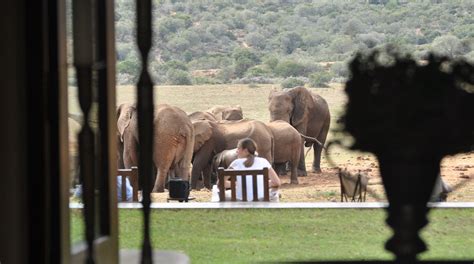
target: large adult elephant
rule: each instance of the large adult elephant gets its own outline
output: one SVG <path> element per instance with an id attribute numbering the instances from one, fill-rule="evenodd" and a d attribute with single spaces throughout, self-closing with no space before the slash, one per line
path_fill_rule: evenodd
<path id="1" fill-rule="evenodd" d="M 154 128 L 153 161 L 157 172 L 153 192 L 164 192 L 165 186 L 165 181 L 169 173 L 185 180 L 189 180 L 190 166 L 193 152 L 194 142 L 194 129 L 190 120 L 184 111 L 176 107 L 164 104 L 156 106 L 154 117 Z M 117 111 L 118 119 L 117 123 L 119 140 L 123 143 L 123 152 L 122 154 L 124 167 L 138 166 L 138 128 L 137 111 L 134 105 L 128 104 L 123 104 L 118 107 Z"/>
<path id="2" fill-rule="evenodd" d="M 274 148 L 274 166 L 282 165 L 284 166 L 286 162 L 290 162 L 291 174 L 291 184 L 298 184 L 298 180 L 297 178 L 298 174 L 297 167 L 300 160 L 301 153 L 300 152 L 303 141 L 299 132 L 292 126 L 288 123 L 280 120 L 276 120 L 266 124 L 272 132 L 275 141 Z"/>
<path id="3" fill-rule="evenodd" d="M 269 108 L 271 121 L 278 120 L 282 120 L 287 122 L 297 129 L 297 131 L 306 136 L 316 138 L 320 143 L 324 145 L 330 126 L 330 114 L 328 105 L 325 99 L 303 87 L 296 87 L 282 91 L 271 91 L 269 97 Z M 320 173 L 321 171 L 320 165 L 322 145 L 314 144 L 314 158 L 312 166 L 313 172 Z M 298 167 L 306 176 L 306 171 L 304 157 L 304 147 L 302 143 L 300 153 L 300 161 Z M 305 144 L 308 148 L 315 142 L 307 140 Z"/>
<path id="4" fill-rule="evenodd" d="M 256 142 L 258 154 L 273 163 L 273 136 L 270 130 L 263 122 L 255 120 L 223 121 L 217 123 L 207 120 L 199 120 L 193 122 L 195 134 L 195 141 L 191 185 L 192 189 L 196 189 L 197 182 L 202 173 L 205 172 L 203 176 L 205 186 L 210 188 L 210 168 L 213 156 L 218 153 L 226 149 L 232 149 L 236 147 L 239 140 L 243 138 L 251 138 Z"/>
<path id="5" fill-rule="evenodd" d="M 243 118 L 243 113 L 242 108 L 238 105 L 236 106 L 215 106 L 205 111 L 211 113 L 212 113 L 218 121 L 223 120 L 242 120 Z"/>

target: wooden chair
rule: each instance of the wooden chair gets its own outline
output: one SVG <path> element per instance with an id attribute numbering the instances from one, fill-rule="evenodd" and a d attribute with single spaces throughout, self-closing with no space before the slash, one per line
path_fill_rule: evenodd
<path id="1" fill-rule="evenodd" d="M 123 176 L 121 178 L 122 185 L 121 183 L 121 201 L 118 202 L 127 202 L 126 179 L 128 176 L 131 185 L 133 189 L 132 202 L 138 202 L 138 167 L 131 167 L 131 169 L 118 169 L 117 172 L 117 176 L 119 175 Z"/>
<path id="2" fill-rule="evenodd" d="M 359 169 L 358 175 L 352 175 L 346 170 L 339 169 L 338 175 L 340 180 L 341 192 L 341 202 L 348 201 L 348 197 L 350 197 L 352 202 L 366 202 L 366 195 L 368 180 L 366 176 L 361 174 Z"/>
<path id="3" fill-rule="evenodd" d="M 242 201 L 248 201 L 247 196 L 247 185 L 246 176 L 252 177 L 253 201 L 258 201 L 258 194 L 257 175 L 263 175 L 263 185 L 264 196 L 263 201 L 270 202 L 269 185 L 268 167 L 261 170 L 239 170 L 225 169 L 221 167 L 218 170 L 218 176 L 219 200 L 222 202 L 226 201 L 224 181 L 228 178 L 231 184 L 231 200 L 229 201 L 235 202 L 237 201 L 236 188 L 237 177 L 241 177 L 242 189 Z"/>

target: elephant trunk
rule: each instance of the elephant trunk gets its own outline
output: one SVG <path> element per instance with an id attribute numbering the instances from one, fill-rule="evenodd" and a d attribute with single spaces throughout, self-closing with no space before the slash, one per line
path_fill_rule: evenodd
<path id="1" fill-rule="evenodd" d="M 317 139 L 313 137 L 311 137 L 304 135 L 301 133 L 299 133 L 301 137 L 305 139 L 310 140 L 317 143 L 319 145 L 324 149 L 326 149 L 326 147 Z"/>

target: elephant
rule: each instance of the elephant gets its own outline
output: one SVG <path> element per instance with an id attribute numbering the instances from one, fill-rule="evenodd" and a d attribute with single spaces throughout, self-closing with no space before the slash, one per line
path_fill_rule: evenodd
<path id="1" fill-rule="evenodd" d="M 197 111 L 188 115 L 191 121 L 194 121 L 202 119 L 212 121 L 217 122 L 217 120 L 213 113 L 201 111 Z"/>
<path id="2" fill-rule="evenodd" d="M 298 184 L 298 180 L 297 178 L 298 174 L 297 167 L 300 160 L 301 155 L 300 150 L 303 143 L 303 139 L 301 137 L 299 132 L 292 126 L 288 123 L 280 120 L 275 121 L 266 123 L 272 132 L 275 141 L 274 148 L 274 166 L 276 169 L 278 164 L 284 164 L 289 161 L 291 170 L 290 184 Z"/>
<path id="3" fill-rule="evenodd" d="M 176 107 L 165 104 L 160 104 L 155 109 L 154 117 L 153 121 L 154 125 L 153 160 L 156 171 L 156 178 L 152 192 L 164 192 L 165 186 L 165 180 L 169 173 L 174 176 L 176 175 L 187 181 L 189 180 L 190 166 L 193 152 L 194 142 L 194 128 L 189 118 L 184 111 Z M 119 141 L 123 143 L 123 163 L 125 168 L 130 168 L 133 166 L 138 166 L 138 129 L 137 110 L 134 105 L 126 104 L 121 104 L 117 110 L 118 119 L 117 122 Z"/>
<path id="4" fill-rule="evenodd" d="M 211 113 L 212 113 L 218 121 L 223 120 L 239 120 L 243 119 L 243 115 L 242 108 L 238 105 L 236 106 L 215 106 L 205 111 Z"/>
<path id="5" fill-rule="evenodd" d="M 303 86 L 293 88 L 281 91 L 271 91 L 268 99 L 270 116 L 270 121 L 281 120 L 286 121 L 294 127 L 300 133 L 306 136 L 316 138 L 321 144 L 314 144 L 314 158 L 312 166 L 313 173 L 321 173 L 320 163 L 321 157 L 321 151 L 326 140 L 330 125 L 330 114 L 328 105 L 325 99 L 318 95 L 311 92 Z M 302 143 L 300 153 L 300 161 L 298 167 L 303 173 L 302 175 L 306 175 L 304 155 L 304 146 Z M 308 147 L 316 142 L 306 139 L 304 145 Z"/>
<path id="6" fill-rule="evenodd" d="M 237 121 L 228 121 L 214 122 L 207 120 L 198 120 L 193 122 L 195 134 L 195 139 L 194 152 L 191 181 L 191 188 L 196 189 L 197 182 L 203 171 L 206 171 L 203 176 L 205 186 L 210 189 L 210 168 L 213 156 L 218 153 L 226 149 L 231 149 L 236 147 L 239 139 L 248 137 L 253 139 L 257 145 L 257 150 L 261 157 L 266 158 L 271 164 L 273 161 L 273 145 L 274 143 L 273 136 L 269 128 L 262 121 L 244 119 Z"/>
<path id="7" fill-rule="evenodd" d="M 212 160 L 211 171 L 211 183 L 215 182 L 217 178 L 217 171 L 219 167 L 228 168 L 231 163 L 236 159 L 238 158 L 237 152 L 237 148 L 233 148 L 235 149 L 230 149 L 224 150 L 221 152 L 215 155 Z"/>

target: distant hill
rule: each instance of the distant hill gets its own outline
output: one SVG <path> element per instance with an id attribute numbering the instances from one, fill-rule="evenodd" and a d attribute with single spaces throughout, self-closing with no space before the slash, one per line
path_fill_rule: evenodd
<path id="1" fill-rule="evenodd" d="M 150 70 L 157 83 L 178 84 L 227 83 L 259 83 L 280 82 L 292 77 L 313 86 L 327 79 L 342 80 L 348 75 L 344 63 L 357 51 L 393 44 L 421 59 L 431 50 L 453 57 L 464 56 L 474 60 L 474 1 L 446 0 L 411 1 L 405 0 L 381 0 L 351 1 L 343 0 L 319 1 L 297 0 L 192 0 L 186 1 L 174 0 L 160 1 L 156 0 L 154 12 L 154 48 L 151 54 Z M 135 82 L 139 66 L 134 34 L 135 16 L 134 1 L 116 0 L 116 35 L 118 82 L 124 84 Z"/>

